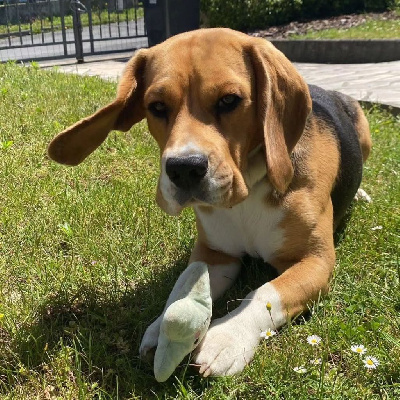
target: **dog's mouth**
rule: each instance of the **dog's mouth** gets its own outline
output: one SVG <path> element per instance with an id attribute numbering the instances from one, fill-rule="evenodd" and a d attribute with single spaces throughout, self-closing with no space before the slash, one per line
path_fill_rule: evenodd
<path id="1" fill-rule="evenodd" d="M 221 179 L 207 178 L 198 187 L 187 189 L 182 189 L 173 185 L 175 194 L 174 192 L 173 199 L 182 207 L 204 204 L 202 205 L 221 205 L 224 201 L 231 188 L 231 179 L 222 179 L 226 182 L 221 182 Z"/>
<path id="2" fill-rule="evenodd" d="M 169 179 L 165 174 L 161 174 L 159 184 L 159 191 L 158 202 L 161 208 L 169 214 L 174 215 L 178 215 L 183 208 L 200 205 L 222 207 L 230 207 L 230 199 L 233 188 L 233 174 L 212 174 L 212 171 L 207 171 L 207 174 L 195 185 L 188 187 L 179 187 Z"/>
<path id="3" fill-rule="evenodd" d="M 175 196 L 175 200 L 181 207 L 185 207 L 187 206 L 196 204 L 198 202 L 202 202 L 205 197 L 205 195 L 197 196 L 195 196 L 191 193 L 184 192 L 182 191 L 178 191 Z"/>

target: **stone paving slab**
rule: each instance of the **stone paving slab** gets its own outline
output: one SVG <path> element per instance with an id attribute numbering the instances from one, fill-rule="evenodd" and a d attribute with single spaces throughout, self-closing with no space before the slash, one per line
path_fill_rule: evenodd
<path id="1" fill-rule="evenodd" d="M 317 85 L 329 90 L 337 90 L 353 97 L 361 101 L 375 102 L 395 107 L 400 107 L 400 60 L 391 62 L 360 64 L 326 64 L 294 63 L 296 67 L 308 83 Z M 128 52 L 101 59 L 98 57 L 85 57 L 85 63 L 81 64 L 76 64 L 73 59 L 62 62 L 58 61 L 39 64 L 44 68 L 51 68 L 56 65 L 58 70 L 64 72 L 92 76 L 98 76 L 105 79 L 116 80 L 121 76 L 126 62 L 133 53 Z"/>
<path id="2" fill-rule="evenodd" d="M 400 61 L 393 62 L 358 64 L 321 64 L 295 63 L 296 67 L 308 83 L 317 85 L 329 90 L 337 90 L 353 97 L 361 101 L 375 102 L 396 107 L 400 107 Z"/>

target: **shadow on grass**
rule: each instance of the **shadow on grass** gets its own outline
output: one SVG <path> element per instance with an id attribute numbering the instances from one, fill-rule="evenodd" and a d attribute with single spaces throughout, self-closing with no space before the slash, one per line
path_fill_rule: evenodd
<path id="1" fill-rule="evenodd" d="M 347 227 L 351 221 L 353 212 L 355 207 L 355 201 L 353 201 L 350 205 L 342 219 L 336 229 L 334 233 L 334 242 L 335 248 L 340 245 L 341 241 L 345 239 Z"/>
<path id="2" fill-rule="evenodd" d="M 179 389 L 173 376 L 164 384 L 156 383 L 151 365 L 139 359 L 138 352 L 141 339 L 148 325 L 152 323 L 161 312 L 172 288 L 180 273 L 186 268 L 190 251 L 187 249 L 184 256 L 169 267 L 157 269 L 152 278 L 144 282 L 128 281 L 122 289 L 102 288 L 98 281 L 83 285 L 72 292 L 68 290 L 55 294 L 44 302 L 38 312 L 38 324 L 21 327 L 14 348 L 25 367 L 42 373 L 41 368 L 59 352 L 62 346 L 72 348 L 72 363 L 75 367 L 75 373 L 82 374 L 83 380 L 99 384 L 101 388 L 111 395 L 115 395 L 117 388 L 119 396 L 127 396 L 133 392 L 137 395 L 147 397 L 156 394 L 163 396 L 167 394 L 174 396 Z M 242 262 L 243 266 L 239 278 L 233 287 L 213 305 L 213 318 L 221 317 L 236 308 L 247 294 L 262 284 L 275 278 L 277 274 L 273 268 L 259 260 L 244 256 Z M 190 381 L 191 389 L 201 391 L 206 382 L 198 378 L 195 370 L 186 368 L 188 357 L 176 371 L 176 375 L 181 382 Z M 354 204 L 352 204 L 335 233 L 335 243 L 336 247 L 344 239 L 347 225 L 350 221 Z M 310 312 L 306 312 L 293 321 L 294 324 L 302 324 L 310 318 Z"/>
<path id="3" fill-rule="evenodd" d="M 183 259 L 177 260 L 173 266 L 160 270 L 150 281 L 137 283 L 130 281 L 117 292 L 109 288 L 104 289 L 98 282 L 79 287 L 75 291 L 67 290 L 62 293 L 56 293 L 42 305 L 38 312 L 38 323 L 32 326 L 21 326 L 15 348 L 26 368 L 42 373 L 41 368 L 59 352 L 63 345 L 72 348 L 72 363 L 85 377 L 90 382 L 98 382 L 101 387 L 110 394 L 115 394 L 118 386 L 118 396 L 126 396 L 133 391 L 144 396 L 150 396 L 152 390 L 157 391 L 158 385 L 153 376 L 152 369 L 138 358 L 138 350 L 140 342 L 146 328 L 161 312 L 174 282 L 186 265 L 189 254 Z"/>
<path id="4" fill-rule="evenodd" d="M 161 312 L 172 288 L 180 273 L 186 268 L 190 253 L 187 249 L 184 256 L 169 267 L 157 269 L 151 279 L 143 282 L 129 281 L 121 288 L 102 287 L 98 281 L 86 283 L 74 290 L 67 289 L 46 299 L 38 311 L 38 324 L 26 326 L 22 325 L 14 343 L 13 349 L 26 368 L 44 374 L 43 366 L 47 364 L 66 346 L 72 350 L 72 363 L 75 374 L 81 374 L 84 381 L 91 383 L 98 383 L 102 389 L 111 395 L 115 395 L 117 389 L 120 396 L 127 396 L 133 392 L 144 397 L 169 394 L 175 396 L 177 391 L 176 380 L 172 377 L 166 383 L 160 384 L 156 382 L 153 375 L 152 366 L 140 360 L 138 354 L 139 345 L 146 328 Z M 275 278 L 278 273 L 270 266 L 249 256 L 242 259 L 243 267 L 239 278 L 231 290 L 213 305 L 213 318 L 218 318 L 235 309 L 249 292 L 262 284 Z M 200 392 L 207 383 L 197 377 L 195 369 L 186 369 L 187 358 L 181 366 L 177 368 L 176 375 L 181 382 L 190 382 L 191 388 Z M 335 234 L 335 246 L 345 237 L 346 227 L 351 219 L 353 204 Z M 292 322 L 299 325 L 310 318 L 309 311 Z"/>
<path id="5" fill-rule="evenodd" d="M 143 283 L 129 282 L 122 293 L 102 289 L 98 282 L 80 287 L 72 293 L 68 291 L 56 293 L 42 305 L 38 312 L 38 323 L 30 326 L 22 326 L 14 347 L 15 351 L 26 368 L 35 370 L 38 374 L 44 374 L 43 366 L 56 356 L 62 347 L 68 346 L 71 350 L 71 363 L 75 374 L 81 374 L 83 379 L 93 383 L 97 382 L 103 390 L 112 395 L 118 394 L 123 397 L 133 393 L 147 398 L 156 394 L 163 396 L 167 394 L 175 396 L 179 389 L 173 377 L 163 384 L 157 383 L 153 375 L 152 366 L 140 360 L 138 354 L 139 345 L 146 328 L 160 313 L 177 278 L 186 266 L 189 257 L 189 253 L 170 267 L 159 270 L 151 280 Z M 272 268 L 260 261 L 247 257 L 243 259 L 242 273 L 234 287 L 214 305 L 213 317 L 219 317 L 236 308 L 249 291 L 274 278 L 276 274 Z M 187 369 L 184 364 L 176 369 L 176 375 L 182 383 L 190 380 L 192 389 L 201 391 L 203 386 L 210 384 L 198 378 L 195 369 Z"/>

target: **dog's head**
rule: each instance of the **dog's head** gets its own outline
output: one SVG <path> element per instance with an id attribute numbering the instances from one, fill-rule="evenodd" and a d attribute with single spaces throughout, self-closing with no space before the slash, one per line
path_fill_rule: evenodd
<path id="1" fill-rule="evenodd" d="M 126 131 L 145 117 L 151 133 L 161 149 L 161 170 L 158 187 L 157 199 L 160 206 L 169 214 L 178 214 L 184 206 L 199 204 L 221 207 L 231 207 L 247 198 L 250 183 L 245 177 L 250 167 L 249 155 L 262 146 L 265 157 L 266 174 L 274 188 L 281 193 L 285 192 L 293 177 L 293 169 L 290 158 L 290 154 L 303 132 L 307 117 L 311 109 L 311 100 L 307 86 L 291 63 L 269 42 L 227 29 L 205 29 L 178 35 L 153 48 L 141 50 L 128 62 L 118 88 L 116 99 L 108 105 L 62 132 L 49 145 L 49 156 L 58 162 L 70 165 L 78 165 L 103 142 L 112 129 Z"/>

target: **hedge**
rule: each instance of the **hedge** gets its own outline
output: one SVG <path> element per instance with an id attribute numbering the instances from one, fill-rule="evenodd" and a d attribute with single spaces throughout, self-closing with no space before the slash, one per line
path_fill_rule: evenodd
<path id="1" fill-rule="evenodd" d="M 245 31 L 261 28 L 274 25 L 280 25 L 295 20 L 308 20 L 333 16 L 343 14 L 378 11 L 383 11 L 400 6 L 400 0 L 201 0 L 201 8 L 205 26 L 214 27 L 220 26 Z"/>

